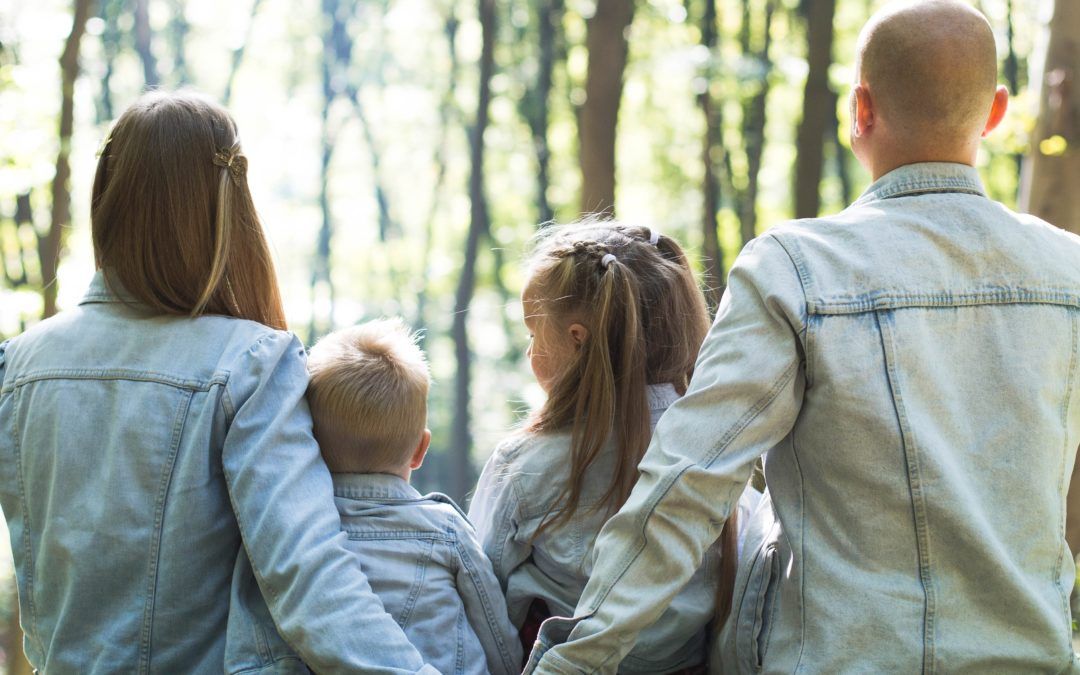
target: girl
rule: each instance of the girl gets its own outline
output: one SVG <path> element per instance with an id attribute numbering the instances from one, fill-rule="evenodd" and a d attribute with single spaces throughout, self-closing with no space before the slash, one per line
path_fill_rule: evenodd
<path id="1" fill-rule="evenodd" d="M 469 513 L 503 586 L 512 622 L 520 628 L 528 652 L 540 621 L 548 615 L 571 616 L 590 574 L 593 542 L 606 520 L 623 504 L 637 479 L 637 468 L 659 416 L 685 391 L 709 323 L 706 306 L 683 251 L 674 240 L 650 229 L 600 221 L 546 229 L 536 244 L 522 301 L 531 341 L 528 352 L 532 371 L 549 398 L 522 431 L 500 444 L 484 468 Z M 710 550 L 703 565 L 659 621 L 642 633 L 636 647 L 620 665 L 620 672 L 663 673 L 703 668 L 706 660 L 707 624 L 715 617 L 722 623 L 730 605 L 736 558 L 736 515 L 726 525 L 722 543 Z"/>
<path id="2" fill-rule="evenodd" d="M 137 100 L 116 122 L 100 156 L 92 193 L 92 235 L 98 271 L 82 303 L 0 346 L 0 505 L 11 532 L 26 657 L 40 672 L 249 672 L 271 664 L 278 673 L 303 667 L 285 653 L 273 624 L 314 669 L 336 672 L 416 672 L 424 663 L 372 592 L 355 557 L 345 550 L 329 474 L 319 455 L 304 394 L 308 382 L 302 344 L 288 332 L 268 247 L 247 186 L 246 165 L 235 124 L 224 108 L 197 94 L 152 92 Z M 265 596 L 263 624 L 240 626 L 228 621 L 230 596 L 250 598 L 233 575 L 243 545 L 259 582 L 246 589 Z M 225 659 L 227 640 L 262 647 Z"/>

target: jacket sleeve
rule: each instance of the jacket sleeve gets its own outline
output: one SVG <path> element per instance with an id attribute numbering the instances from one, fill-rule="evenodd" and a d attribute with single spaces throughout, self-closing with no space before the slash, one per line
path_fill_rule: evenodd
<path id="1" fill-rule="evenodd" d="M 606 523 L 597 539 L 594 569 L 572 619 L 548 619 L 526 670 L 547 673 L 614 672 L 642 630 L 655 622 L 700 564 L 707 548 L 719 537 L 724 520 L 736 505 L 756 459 L 790 433 L 802 404 L 805 380 L 801 337 L 806 325 L 806 303 L 801 281 L 791 258 L 776 239 L 767 234 L 749 244 L 730 270 L 729 284 L 714 323 L 702 347 L 689 391 L 662 416 L 640 468 L 640 477 L 624 507 Z"/>
<path id="2" fill-rule="evenodd" d="M 485 554 L 490 560 L 501 588 L 505 593 L 511 573 L 530 557 L 533 547 L 519 537 L 519 500 L 514 481 L 501 451 L 497 449 L 488 460 L 482 472 L 470 506 L 468 517 L 475 527 L 477 536 Z"/>
<path id="3" fill-rule="evenodd" d="M 462 519 L 458 529 L 457 546 L 460 563 L 456 575 L 456 584 L 470 625 L 479 639 L 484 650 L 489 670 L 494 675 L 513 675 L 521 672 L 523 652 L 516 628 L 511 624 L 502 590 L 493 570 L 492 565 L 476 540 L 471 526 Z"/>
<path id="4" fill-rule="evenodd" d="M 312 423 L 304 396 L 307 384 L 304 350 L 298 339 L 286 333 L 270 333 L 254 344 L 232 369 L 223 400 L 228 425 L 222 455 L 224 472 L 232 505 L 254 574 L 281 635 L 316 672 L 433 673 L 374 594 L 357 558 L 346 550 L 333 497 L 331 479 L 312 434 Z"/>

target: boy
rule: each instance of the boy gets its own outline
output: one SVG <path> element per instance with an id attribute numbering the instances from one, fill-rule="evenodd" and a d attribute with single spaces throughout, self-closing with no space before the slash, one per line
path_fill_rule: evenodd
<path id="1" fill-rule="evenodd" d="M 426 403 L 430 381 L 425 357 L 401 320 L 378 320 L 328 334 L 311 349 L 308 364 L 310 378 L 307 394 L 317 440 L 331 475 L 342 527 L 348 538 L 346 545 L 359 559 L 373 591 L 427 663 L 443 673 L 476 674 L 508 674 L 521 672 L 522 648 L 508 614 L 501 588 L 467 518 L 447 496 L 435 493 L 422 496 L 409 484 L 411 472 L 421 466 L 432 436 L 426 426 Z M 275 631 L 243 554 L 234 577 L 226 658 L 227 673 L 274 663 L 275 672 L 306 672 Z"/>
<path id="2" fill-rule="evenodd" d="M 429 375 L 424 355 L 401 320 L 379 320 L 329 334 L 312 348 L 308 363 L 310 378 L 308 393 L 316 438 L 333 479 L 335 496 L 349 548 L 357 554 L 376 594 L 427 662 L 443 673 L 518 673 L 522 662 L 521 645 L 509 618 L 501 588 L 467 518 L 448 497 L 435 493 L 422 497 L 409 483 L 411 472 L 421 466 L 432 436 L 425 425 Z"/>
<path id="3" fill-rule="evenodd" d="M 725 672 L 814 673 L 1075 672 L 1068 599 L 1076 570 L 1064 539 L 1064 500 L 1080 434 L 1080 239 L 1029 216 L 1020 216 L 986 198 L 975 164 L 979 143 L 1004 117 L 1009 94 L 996 83 L 995 38 L 985 17 L 960 0 L 930 0 L 888 8 L 874 17 L 861 34 L 852 98 L 852 149 L 876 181 L 854 205 L 839 215 L 779 225 L 749 244 L 732 267 L 726 292 L 686 393 L 660 420 L 630 498 L 599 535 L 592 577 L 572 618 L 546 621 L 529 665 L 537 673 L 610 671 L 686 582 L 735 504 L 756 458 L 761 454 L 777 520 L 751 524 L 722 645 Z"/>

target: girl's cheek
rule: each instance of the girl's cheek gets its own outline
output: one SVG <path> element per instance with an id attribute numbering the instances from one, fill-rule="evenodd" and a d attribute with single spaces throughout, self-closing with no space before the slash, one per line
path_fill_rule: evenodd
<path id="1" fill-rule="evenodd" d="M 550 371 L 550 365 L 545 357 L 535 353 L 530 353 L 530 365 L 535 378 L 545 392 L 550 392 L 553 377 Z"/>

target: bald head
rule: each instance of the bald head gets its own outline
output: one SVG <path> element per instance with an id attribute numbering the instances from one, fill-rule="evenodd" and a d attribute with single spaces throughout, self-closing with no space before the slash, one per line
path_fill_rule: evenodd
<path id="1" fill-rule="evenodd" d="M 981 133 L 994 100 L 997 80 L 997 63 L 995 42 L 990 25 L 982 14 L 961 0 L 924 0 L 891 6 L 872 17 L 860 35 L 856 66 L 859 80 L 873 98 L 877 112 L 899 138 L 919 143 L 944 144 L 969 142 L 973 134 Z"/>

